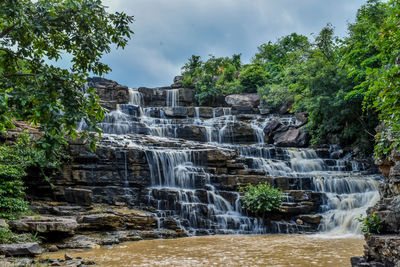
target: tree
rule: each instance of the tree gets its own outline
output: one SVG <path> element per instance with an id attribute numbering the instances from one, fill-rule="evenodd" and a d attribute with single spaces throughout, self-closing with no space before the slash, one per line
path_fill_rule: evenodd
<path id="1" fill-rule="evenodd" d="M 327 24 L 316 37 L 313 47 L 305 61 L 301 60 L 291 68 L 297 68 L 296 72 L 292 70 L 285 77 L 291 91 L 295 93 L 295 109 L 309 112 L 309 122 L 308 127 L 312 136 L 312 142 L 315 144 L 328 143 L 338 143 L 344 145 L 355 145 L 363 151 L 367 153 L 371 151 L 373 140 L 373 134 L 377 121 L 373 113 L 365 114 L 362 108 L 363 97 L 348 97 L 348 94 L 353 91 L 357 84 L 348 75 L 349 71 L 347 66 L 343 62 L 343 51 L 342 42 L 334 36 L 334 30 L 331 24 Z"/>
<path id="2" fill-rule="evenodd" d="M 106 7 L 101 4 L 101 0 L 0 0 L 0 132 L 12 128 L 15 120 L 29 121 L 40 128 L 44 134 L 40 145 L 49 152 L 47 156 L 52 156 L 59 146 L 65 143 L 65 136 L 76 137 L 81 134 L 77 132 L 77 123 L 84 120 L 88 126 L 89 131 L 101 132 L 96 123 L 104 117 L 102 108 L 98 104 L 98 98 L 93 88 L 85 88 L 86 80 L 89 74 L 102 75 L 110 71 L 109 67 L 100 60 L 104 53 L 110 52 L 112 44 L 124 49 L 132 32 L 128 25 L 133 21 L 133 17 L 120 13 L 111 14 L 106 12 Z M 60 60 L 64 54 L 71 55 L 72 70 L 63 69 L 48 63 Z M 81 137 L 88 138 L 88 133 L 84 132 Z"/>
<path id="3" fill-rule="evenodd" d="M 368 68 L 366 71 L 366 83 L 369 87 L 365 97 L 367 108 L 379 111 L 379 117 L 385 126 L 385 130 L 377 133 L 377 142 L 375 148 L 376 155 L 380 157 L 384 157 L 393 149 L 400 151 L 400 50 L 399 46 L 400 40 L 400 4 L 398 0 L 391 0 L 384 4 L 385 15 L 380 26 L 372 37 L 371 40 L 378 51 L 377 57 L 382 61 L 380 66 Z"/>

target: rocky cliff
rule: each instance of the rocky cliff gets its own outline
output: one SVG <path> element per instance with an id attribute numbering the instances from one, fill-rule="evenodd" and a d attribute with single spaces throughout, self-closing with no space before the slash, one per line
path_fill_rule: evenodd
<path id="1" fill-rule="evenodd" d="M 90 151 L 84 142 L 71 142 L 69 150 L 73 160 L 65 165 L 61 174 L 49 184 L 38 184 L 36 180 L 26 180 L 32 201 L 32 209 L 46 217 L 41 224 L 47 225 L 44 235 L 66 238 L 59 247 L 91 247 L 95 244 L 106 244 L 143 238 L 170 237 L 189 235 L 243 233 L 305 233 L 319 231 L 332 231 L 349 232 L 360 231 L 359 226 L 352 218 L 364 211 L 376 198 L 379 179 L 368 161 L 356 160 L 351 150 L 332 145 L 315 148 L 308 148 L 309 136 L 304 126 L 307 122 L 307 114 L 262 114 L 257 106 L 259 101 L 257 95 L 231 95 L 219 106 L 196 106 L 193 89 L 182 88 L 178 77 L 172 86 L 157 88 L 129 88 L 112 81 L 100 78 L 89 79 L 89 85 L 95 88 L 101 98 L 101 104 L 109 111 L 104 121 L 99 124 L 104 132 L 95 151 Z M 239 187 L 254 184 L 268 183 L 284 191 L 284 198 L 281 212 L 270 213 L 263 218 L 251 217 L 241 209 Z M 73 230 L 55 236 L 52 225 L 60 218 L 75 221 Z M 36 225 L 30 217 L 13 225 L 17 231 L 25 231 L 19 225 Z M 104 238 L 94 237 L 83 237 L 97 231 L 105 231 Z"/>
<path id="2" fill-rule="evenodd" d="M 365 266 L 400 267 L 400 151 L 393 150 L 389 156 L 382 160 L 377 160 L 376 163 L 384 176 L 385 176 L 386 180 L 379 188 L 380 198 L 379 202 L 373 207 L 369 208 L 367 212 L 370 217 L 373 213 L 380 218 L 382 222 L 382 228 L 379 234 L 373 234 L 366 237 L 365 255 L 362 257 L 354 257 L 352 260 L 352 266 L 356 267 Z"/>

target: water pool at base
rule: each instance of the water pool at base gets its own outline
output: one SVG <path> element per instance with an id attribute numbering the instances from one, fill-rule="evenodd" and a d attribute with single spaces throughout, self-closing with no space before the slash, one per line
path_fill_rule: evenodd
<path id="1" fill-rule="evenodd" d="M 69 250 L 46 254 L 41 258 L 63 258 L 64 252 L 73 256 L 95 261 L 100 266 L 118 267 L 125 266 L 263 266 L 284 267 L 288 266 L 303 267 L 343 267 L 350 266 L 350 257 L 363 254 L 364 239 L 360 236 L 298 235 L 219 235 L 215 236 L 195 237 L 173 239 L 166 239 L 148 240 L 124 243 L 110 247 L 102 247 L 97 249 L 83 250 Z"/>

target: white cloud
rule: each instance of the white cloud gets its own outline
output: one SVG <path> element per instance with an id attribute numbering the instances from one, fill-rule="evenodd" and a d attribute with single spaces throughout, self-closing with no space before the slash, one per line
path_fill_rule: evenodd
<path id="1" fill-rule="evenodd" d="M 179 74 L 180 67 L 193 53 L 205 57 L 210 53 L 219 56 L 228 56 L 234 53 L 243 53 L 243 60 L 249 60 L 256 51 L 257 46 L 270 40 L 274 41 L 281 36 L 296 32 L 307 35 L 318 32 L 328 22 L 333 23 L 339 35 L 343 36 L 346 31 L 347 21 L 353 21 L 357 10 L 365 0 L 340 0 L 332 1 L 310 0 L 199 0 L 103 0 L 103 4 L 110 7 L 109 12 L 120 11 L 136 16 L 132 28 L 135 33 L 126 50 L 112 53 L 105 57 L 105 61 L 110 64 L 114 71 L 108 77 L 126 83 L 131 86 L 152 86 L 169 84 L 175 74 Z"/>

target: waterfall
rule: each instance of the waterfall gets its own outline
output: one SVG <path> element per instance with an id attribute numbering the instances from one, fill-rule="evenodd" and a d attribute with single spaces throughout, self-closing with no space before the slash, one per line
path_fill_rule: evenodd
<path id="1" fill-rule="evenodd" d="M 266 229 L 262 226 L 262 221 L 242 215 L 240 209 L 238 193 L 232 193 L 232 197 L 236 201 L 230 202 L 220 195 L 211 183 L 209 174 L 200 165 L 195 158 L 201 158 L 201 151 L 187 151 L 167 150 L 146 150 L 146 157 L 150 168 L 152 185 L 149 196 L 149 201 L 156 204 L 158 210 L 162 210 L 165 212 L 159 214 L 161 218 L 160 225 L 165 214 L 174 214 L 178 223 L 189 235 L 219 233 L 265 233 Z"/>
<path id="2" fill-rule="evenodd" d="M 171 89 L 166 91 L 166 106 L 169 107 L 174 107 L 179 106 L 179 89 Z"/>
<path id="3" fill-rule="evenodd" d="M 344 178 L 344 177 L 325 179 L 327 178 L 320 177 L 313 180 L 317 191 L 326 192 L 327 200 L 323 207 L 326 211 L 322 222 L 320 226 L 321 230 L 334 233 L 350 234 L 361 233 L 361 224 L 354 219 L 365 213 L 367 208 L 372 206 L 379 200 L 378 187 L 378 183 L 375 176 L 352 176 Z"/>
<path id="4" fill-rule="evenodd" d="M 127 104 L 139 106 L 143 106 L 144 100 L 142 95 L 137 89 L 129 88 L 129 103 Z"/>
<path id="5" fill-rule="evenodd" d="M 285 233 L 306 232 L 310 230 L 307 225 L 296 224 L 296 217 L 284 220 L 279 218 L 268 223 L 258 219 L 246 216 L 241 209 L 240 194 L 230 187 L 224 187 L 225 179 L 256 179 L 269 182 L 278 187 L 282 187 L 285 193 L 284 207 L 303 207 L 311 202 L 310 196 L 314 194 L 321 197 L 321 203 L 318 210 L 305 209 L 307 213 L 319 214 L 323 217 L 318 229 L 322 231 L 337 233 L 360 233 L 360 224 L 354 219 L 364 212 L 377 201 L 380 176 L 367 173 L 364 164 L 354 161 L 350 154 L 343 155 L 343 150 L 336 146 L 321 150 L 308 148 L 281 148 L 266 144 L 264 130 L 265 126 L 272 120 L 277 120 L 285 127 L 297 127 L 299 123 L 294 116 L 267 116 L 248 114 L 241 116 L 234 113 L 232 108 L 219 108 L 179 107 L 179 89 L 168 89 L 165 93 L 165 107 L 146 107 L 141 93 L 135 89 L 129 89 L 129 103 L 117 105 L 116 110 L 109 112 L 100 126 L 105 133 L 120 135 L 140 135 L 129 146 L 145 152 L 145 159 L 148 165 L 151 184 L 148 189 L 147 197 L 148 204 L 157 210 L 158 223 L 160 228 L 171 218 L 189 235 L 224 233 L 256 233 L 279 232 Z M 125 153 L 125 172 L 124 189 L 125 199 L 129 200 L 129 186 L 127 161 Z M 227 159 L 222 162 L 217 160 L 211 164 L 206 160 L 218 154 L 226 155 Z M 247 143 L 239 144 L 237 138 L 242 138 L 238 132 L 240 127 L 244 128 Z M 183 112 L 178 116 L 171 115 L 171 106 L 174 113 L 176 108 Z M 297 194 L 299 199 L 293 198 L 292 193 Z"/>

